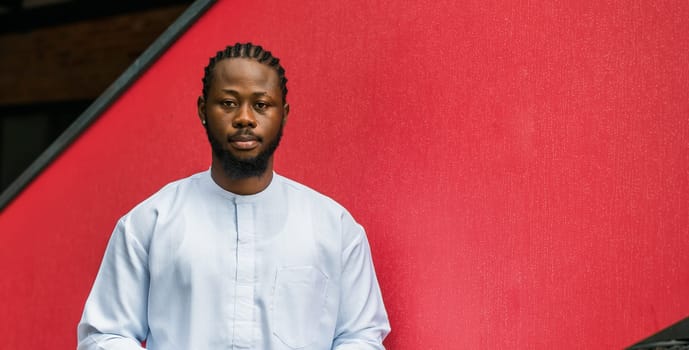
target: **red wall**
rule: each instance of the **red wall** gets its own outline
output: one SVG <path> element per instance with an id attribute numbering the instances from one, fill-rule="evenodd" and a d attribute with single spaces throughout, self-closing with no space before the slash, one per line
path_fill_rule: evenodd
<path id="1" fill-rule="evenodd" d="M 538 1 L 329 1 L 220 1 L 194 26 L 70 148 L 0 214 L 0 336 L 5 349 L 33 348 L 74 349 L 76 325 L 116 218 L 169 181 L 209 167 L 207 140 L 194 112 L 206 59 L 224 45 L 247 40 L 262 44 L 282 58 L 289 80 L 291 114 L 276 165 L 278 171 L 328 194 L 344 204 L 367 229 L 393 330 L 386 343 L 390 349 L 520 348 L 543 349 L 618 348 L 629 345 L 689 315 L 689 85 L 689 3 L 685 1 L 610 2 Z"/>

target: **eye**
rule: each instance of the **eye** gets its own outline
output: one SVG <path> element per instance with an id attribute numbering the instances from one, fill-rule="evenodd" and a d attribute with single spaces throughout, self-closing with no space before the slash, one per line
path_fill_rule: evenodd
<path id="1" fill-rule="evenodd" d="M 235 101 L 231 100 L 223 100 L 222 102 L 221 100 L 221 105 L 226 108 L 233 108 L 237 106 L 237 104 Z"/>
<path id="2" fill-rule="evenodd" d="M 254 104 L 254 105 L 257 110 L 264 110 L 268 108 L 269 106 L 268 104 L 262 101 L 259 101 Z"/>

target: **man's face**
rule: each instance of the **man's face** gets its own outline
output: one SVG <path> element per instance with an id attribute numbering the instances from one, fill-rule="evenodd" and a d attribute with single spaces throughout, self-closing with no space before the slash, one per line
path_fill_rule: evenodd
<path id="1" fill-rule="evenodd" d="M 272 163 L 272 156 L 279 143 L 282 131 L 289 107 L 283 101 L 277 72 L 270 67 L 251 59 L 240 58 L 218 60 L 212 73 L 213 77 L 206 100 L 199 98 L 198 108 L 201 119 L 206 121 L 207 134 L 213 150 L 214 162 L 219 161 L 228 176 L 232 178 L 243 178 L 262 175 Z"/>

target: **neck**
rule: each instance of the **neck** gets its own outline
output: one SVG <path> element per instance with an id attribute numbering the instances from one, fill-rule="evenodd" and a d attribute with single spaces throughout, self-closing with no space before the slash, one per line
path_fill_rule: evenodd
<path id="1" fill-rule="evenodd" d="M 211 177 L 215 183 L 225 190 L 238 195 L 250 195 L 258 193 L 264 190 L 271 183 L 273 176 L 273 162 L 271 157 L 265 172 L 258 176 L 243 178 L 230 178 L 224 171 L 221 162 L 213 157 L 211 168 Z"/>

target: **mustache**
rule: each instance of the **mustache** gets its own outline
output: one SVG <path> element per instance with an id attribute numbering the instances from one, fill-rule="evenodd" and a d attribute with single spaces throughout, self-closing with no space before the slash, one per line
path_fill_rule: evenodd
<path id="1" fill-rule="evenodd" d="M 247 129 L 241 129 L 236 132 L 228 137 L 229 142 L 242 141 L 262 141 L 262 138 L 254 134 L 250 129 L 246 128 Z"/>

